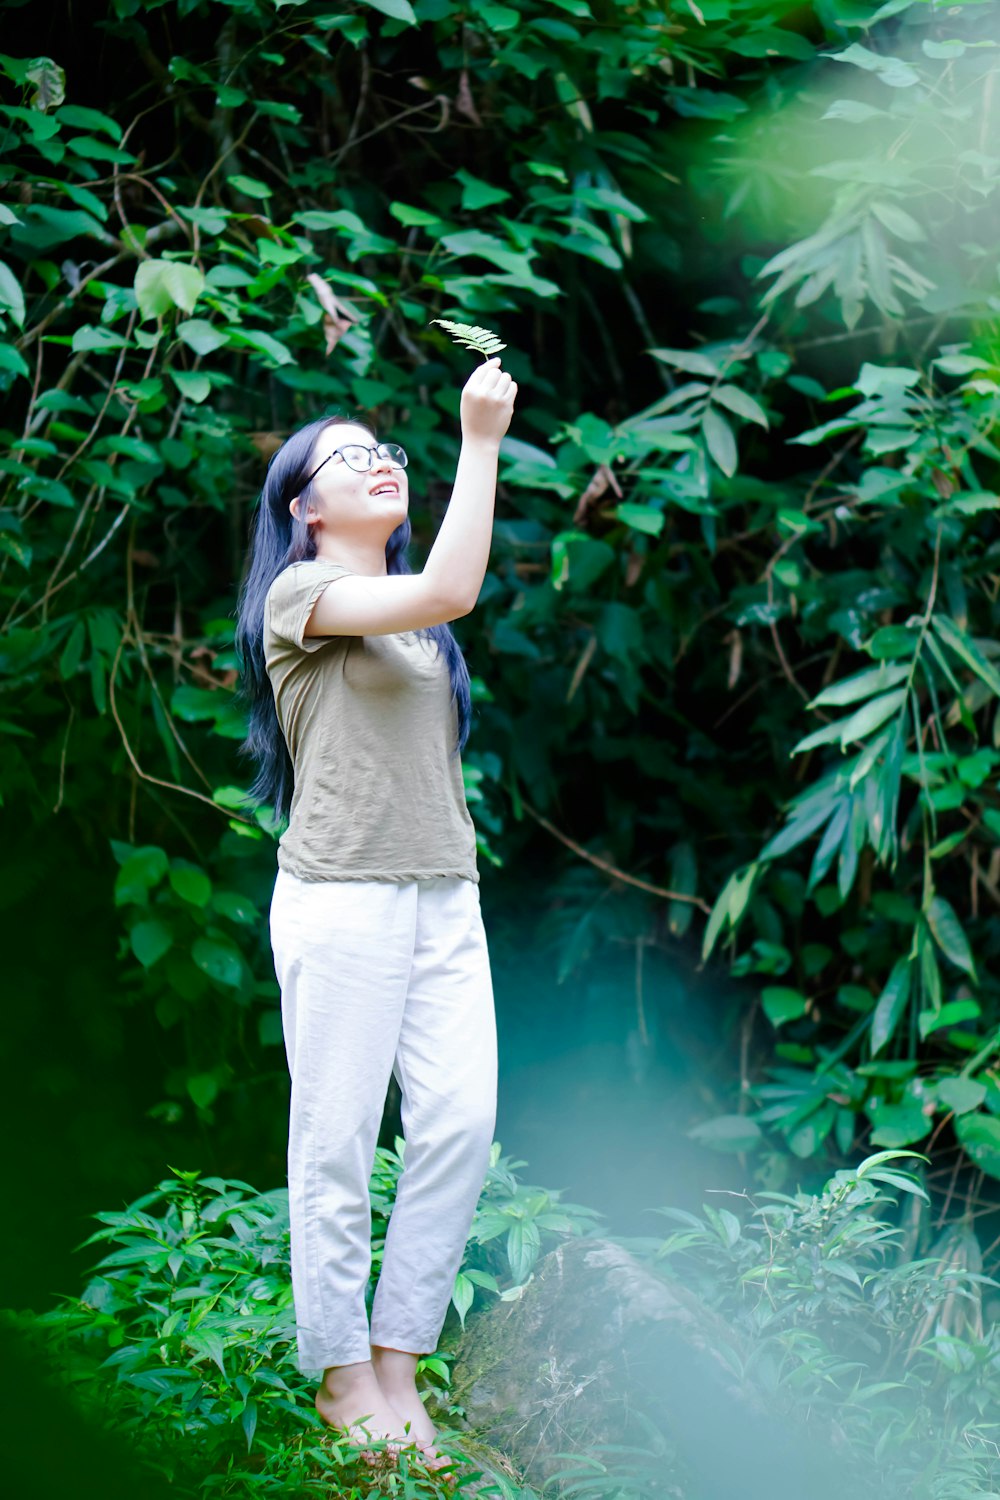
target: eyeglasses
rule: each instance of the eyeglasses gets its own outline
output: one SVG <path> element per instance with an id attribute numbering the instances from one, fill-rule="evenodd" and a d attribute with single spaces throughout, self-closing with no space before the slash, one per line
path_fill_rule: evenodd
<path id="1" fill-rule="evenodd" d="M 346 445 L 334 449 L 308 477 L 302 485 L 303 489 L 334 456 L 341 454 L 345 462 L 353 470 L 360 472 L 370 471 L 373 462 L 372 455 L 389 459 L 393 468 L 406 468 L 408 461 L 405 450 L 397 444 L 386 443 L 371 447 L 361 445 Z"/>

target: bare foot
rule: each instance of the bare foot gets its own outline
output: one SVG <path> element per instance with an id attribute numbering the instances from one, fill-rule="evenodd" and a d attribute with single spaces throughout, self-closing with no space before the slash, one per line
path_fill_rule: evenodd
<path id="1" fill-rule="evenodd" d="M 422 1402 L 413 1376 L 399 1366 L 404 1362 L 381 1359 L 375 1352 L 372 1362 L 382 1392 L 406 1427 L 411 1440 L 415 1441 L 428 1468 L 435 1470 L 451 1466 L 454 1461 L 436 1448 L 433 1442 L 437 1431 Z"/>
<path id="2" fill-rule="evenodd" d="M 328 1368 L 314 1398 L 317 1411 L 330 1426 L 345 1431 L 349 1440 L 360 1446 L 374 1440 L 387 1439 L 386 1452 L 396 1454 L 400 1447 L 413 1442 L 413 1438 L 406 1433 L 402 1419 L 381 1388 L 370 1361 Z M 372 1449 L 364 1449 L 366 1456 L 375 1457 Z"/>

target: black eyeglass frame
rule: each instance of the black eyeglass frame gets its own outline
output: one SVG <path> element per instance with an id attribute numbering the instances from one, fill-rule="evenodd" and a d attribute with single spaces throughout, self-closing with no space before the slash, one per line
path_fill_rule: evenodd
<path id="1" fill-rule="evenodd" d="M 408 456 L 400 444 L 382 444 L 368 446 L 366 450 L 369 455 L 369 463 L 365 469 L 356 469 L 344 455 L 344 462 L 355 472 L 370 472 L 373 466 L 371 455 L 392 458 L 391 454 L 379 451 L 391 447 L 399 452 L 402 456 L 402 463 L 393 463 L 393 468 L 406 468 L 408 464 Z M 320 471 L 325 464 L 338 454 L 343 454 L 345 449 L 365 449 L 366 445 L 351 443 L 335 448 L 307 478 L 300 487 L 304 489 Z"/>

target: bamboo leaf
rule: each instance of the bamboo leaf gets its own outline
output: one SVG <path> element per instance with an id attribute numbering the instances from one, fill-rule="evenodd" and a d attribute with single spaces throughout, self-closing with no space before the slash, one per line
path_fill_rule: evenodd
<path id="1" fill-rule="evenodd" d="M 947 900 L 940 896 L 934 896 L 926 913 L 928 925 L 939 948 L 950 961 L 976 979 L 975 965 L 967 937 L 953 908 Z"/>
<path id="2" fill-rule="evenodd" d="M 892 1037 L 903 1014 L 910 995 L 911 983 L 911 967 L 909 957 L 905 956 L 897 960 L 876 1005 L 872 1018 L 870 1035 L 871 1055 L 876 1056 Z"/>
<path id="3" fill-rule="evenodd" d="M 904 704 L 908 689 L 902 688 L 884 694 L 872 700 L 847 718 L 826 726 L 803 739 L 791 750 L 793 755 L 821 744 L 839 740 L 842 748 L 853 741 L 861 739 L 879 727 Z"/>
<path id="4" fill-rule="evenodd" d="M 868 668 L 828 687 L 806 705 L 810 708 L 829 706 L 842 706 L 890 689 L 906 678 L 910 670 L 907 664 L 883 665 L 877 668 Z"/>
<path id="5" fill-rule="evenodd" d="M 943 643 L 950 649 L 989 686 L 995 695 L 1000 697 L 1000 674 L 983 653 L 975 641 L 959 628 L 951 618 L 941 615 L 936 615 L 932 618 L 931 626 Z"/>

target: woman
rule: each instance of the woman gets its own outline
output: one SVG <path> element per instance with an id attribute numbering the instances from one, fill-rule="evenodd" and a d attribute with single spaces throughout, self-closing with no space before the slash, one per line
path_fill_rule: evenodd
<path id="1" fill-rule="evenodd" d="M 416 1441 L 433 1467 L 444 1463 L 414 1381 L 418 1358 L 435 1350 L 486 1173 L 495 1122 L 497 1059 L 491 973 L 480 907 L 475 832 L 466 804 L 460 758 L 470 723 L 469 671 L 447 622 L 472 612 L 489 556 L 500 442 L 511 420 L 517 386 L 495 358 L 475 369 L 460 397 L 462 441 L 453 494 L 422 572 L 413 574 L 404 557 L 410 534 L 406 453 L 355 420 L 324 418 L 293 434 L 271 460 L 256 516 L 236 635 L 250 717 L 245 750 L 259 765 L 249 796 L 290 820 L 279 841 L 270 929 L 291 1085 L 288 1158 L 292 1280 L 300 1370 L 321 1376 L 314 1403 L 324 1420 L 356 1440 Z M 365 1297 L 371 1267 L 369 1182 L 390 1073 L 400 1084 L 404 1158 L 369 1325 Z"/>

